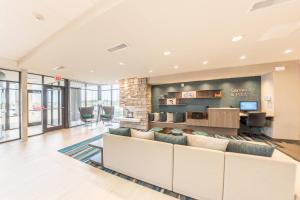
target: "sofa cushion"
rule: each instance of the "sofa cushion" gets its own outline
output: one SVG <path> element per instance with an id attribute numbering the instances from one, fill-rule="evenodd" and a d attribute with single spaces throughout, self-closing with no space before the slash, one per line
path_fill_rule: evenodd
<path id="1" fill-rule="evenodd" d="M 173 113 L 168 112 L 167 115 L 167 122 L 173 122 Z"/>
<path id="2" fill-rule="evenodd" d="M 160 119 L 160 113 L 154 113 L 154 121 L 159 121 Z"/>
<path id="3" fill-rule="evenodd" d="M 150 129 L 150 131 L 159 132 L 160 132 L 164 129 L 160 127 L 154 127 Z"/>
<path id="4" fill-rule="evenodd" d="M 267 145 L 263 144 L 259 144 L 250 142 L 242 141 L 230 140 L 226 150 L 228 152 L 232 152 L 244 154 L 256 155 L 259 156 L 272 157 L 272 155 L 274 151 L 274 147 Z"/>
<path id="5" fill-rule="evenodd" d="M 191 146 L 205 148 L 215 150 L 224 151 L 225 153 L 228 144 L 229 142 L 229 140 L 225 139 L 221 139 L 217 138 L 209 137 L 201 135 L 194 135 L 186 134 L 187 138 L 187 142 L 188 146 Z"/>
<path id="6" fill-rule="evenodd" d="M 167 114 L 163 112 L 160 112 L 160 117 L 159 121 L 162 122 L 166 122 L 167 120 Z"/>
<path id="7" fill-rule="evenodd" d="M 176 136 L 169 134 L 164 134 L 155 132 L 155 140 L 158 141 L 174 144 L 185 145 L 187 144 L 187 137 L 185 136 Z"/>
<path id="8" fill-rule="evenodd" d="M 181 129 L 179 129 L 175 128 L 171 130 L 171 134 L 176 136 L 183 135 L 183 132 L 185 132 Z"/>
<path id="9" fill-rule="evenodd" d="M 154 114 L 152 113 L 148 113 L 148 120 L 150 121 L 154 121 Z"/>
<path id="10" fill-rule="evenodd" d="M 173 115 L 173 119 L 174 123 L 178 123 L 186 121 L 185 120 L 185 113 L 178 112 L 174 112 Z"/>
<path id="11" fill-rule="evenodd" d="M 143 139 L 154 140 L 154 131 L 150 131 L 144 132 L 146 131 L 140 131 L 135 129 L 131 129 L 131 137 L 139 138 Z"/>
<path id="12" fill-rule="evenodd" d="M 128 136 L 130 137 L 131 135 L 130 130 L 129 128 L 125 128 L 119 127 L 121 128 L 114 128 L 116 129 L 110 128 L 109 129 L 109 133 L 111 134 L 123 136 Z"/>

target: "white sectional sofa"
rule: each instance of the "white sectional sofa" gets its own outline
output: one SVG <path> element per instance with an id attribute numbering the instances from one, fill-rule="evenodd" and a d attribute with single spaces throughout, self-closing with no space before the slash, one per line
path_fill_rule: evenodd
<path id="1" fill-rule="evenodd" d="M 108 168 L 127 175 L 161 187 L 200 200 L 294 200 L 295 187 L 296 167 L 295 163 L 288 159 L 283 159 L 279 158 L 281 153 L 276 150 L 271 158 L 265 157 L 225 152 L 195 147 L 170 144 L 151 140 L 147 140 L 130 137 L 119 136 L 110 134 L 105 134 L 103 139 L 104 167 Z"/>

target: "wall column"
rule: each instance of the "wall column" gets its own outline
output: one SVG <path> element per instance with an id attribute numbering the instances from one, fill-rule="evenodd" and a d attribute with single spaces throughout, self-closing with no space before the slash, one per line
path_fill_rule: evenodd
<path id="1" fill-rule="evenodd" d="M 22 141 L 27 141 L 28 139 L 28 101 L 27 84 L 27 70 L 23 69 L 21 71 L 20 90 L 21 88 L 21 137 Z"/>

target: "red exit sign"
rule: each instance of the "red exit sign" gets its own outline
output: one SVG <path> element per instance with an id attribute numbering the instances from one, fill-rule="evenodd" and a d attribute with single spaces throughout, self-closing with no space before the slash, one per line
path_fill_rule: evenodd
<path id="1" fill-rule="evenodd" d="M 54 77 L 55 81 L 60 81 L 62 79 L 61 76 L 62 75 L 55 75 Z"/>

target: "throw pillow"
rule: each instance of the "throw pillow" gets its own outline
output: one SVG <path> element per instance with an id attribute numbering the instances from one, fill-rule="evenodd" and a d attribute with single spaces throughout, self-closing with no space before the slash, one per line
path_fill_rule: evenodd
<path id="1" fill-rule="evenodd" d="M 205 148 L 215 150 L 224 151 L 225 153 L 228 144 L 229 142 L 229 140 L 225 139 L 221 139 L 210 137 L 199 135 L 188 135 L 187 133 L 187 144 L 190 146 Z"/>
<path id="2" fill-rule="evenodd" d="M 226 150 L 228 152 L 234 152 L 244 154 L 256 155 L 259 156 L 272 157 L 272 155 L 274 151 L 274 147 L 264 144 L 259 144 L 250 142 L 242 141 L 230 140 Z"/>
<path id="3" fill-rule="evenodd" d="M 178 123 L 186 121 L 185 120 L 185 113 L 175 112 L 173 114 L 173 119 L 174 123 Z"/>
<path id="4" fill-rule="evenodd" d="M 183 135 L 183 131 L 184 130 L 175 128 L 171 130 L 171 134 L 176 136 L 181 135 Z"/>
<path id="5" fill-rule="evenodd" d="M 167 116 L 167 122 L 173 122 L 173 113 L 169 113 L 168 111 Z"/>
<path id="6" fill-rule="evenodd" d="M 160 119 L 160 114 L 158 113 L 154 113 L 154 121 L 159 121 Z"/>
<path id="7" fill-rule="evenodd" d="M 117 129 L 109 128 L 109 133 L 111 134 L 123 136 L 127 136 L 129 137 L 131 136 L 130 131 L 130 129 L 128 128 L 124 128 L 120 127 L 122 128 L 115 128 Z"/>
<path id="8" fill-rule="evenodd" d="M 168 134 L 156 133 L 155 134 L 155 140 L 158 141 L 174 144 L 185 145 L 187 144 L 187 137 L 185 136 L 176 136 Z"/>
<path id="9" fill-rule="evenodd" d="M 166 122 L 167 120 L 167 114 L 163 112 L 160 112 L 160 122 Z"/>
<path id="10" fill-rule="evenodd" d="M 135 129 L 131 129 L 131 137 L 133 137 L 143 139 L 154 140 L 154 131 L 150 131 L 144 132 L 146 131 L 140 131 Z"/>
<path id="11" fill-rule="evenodd" d="M 150 121 L 154 121 L 154 114 L 152 113 L 148 113 L 148 120 Z"/>
<path id="12" fill-rule="evenodd" d="M 160 132 L 164 129 L 159 127 L 158 127 L 154 127 L 150 129 L 150 131 L 159 132 Z"/>
<path id="13" fill-rule="evenodd" d="M 197 135 L 209 136 L 209 134 L 203 131 L 193 131 L 192 134 Z"/>

